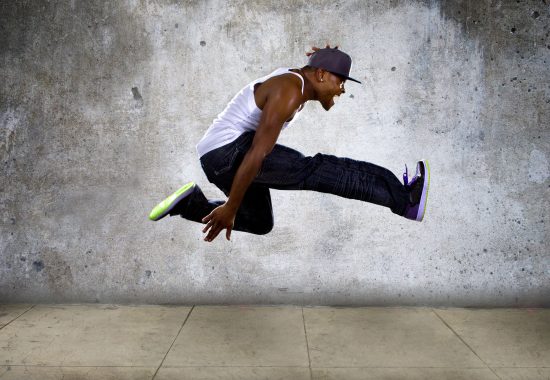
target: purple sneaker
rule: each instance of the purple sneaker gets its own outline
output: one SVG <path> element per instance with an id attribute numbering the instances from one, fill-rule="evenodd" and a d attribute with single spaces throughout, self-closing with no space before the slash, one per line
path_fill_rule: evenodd
<path id="1" fill-rule="evenodd" d="M 422 221 L 425 213 L 427 201 L 430 179 L 430 172 L 427 160 L 422 160 L 417 163 L 416 174 L 410 182 L 408 180 L 408 173 L 407 166 L 403 176 L 405 187 L 411 191 L 411 202 L 406 207 L 404 217 L 411 220 Z"/>

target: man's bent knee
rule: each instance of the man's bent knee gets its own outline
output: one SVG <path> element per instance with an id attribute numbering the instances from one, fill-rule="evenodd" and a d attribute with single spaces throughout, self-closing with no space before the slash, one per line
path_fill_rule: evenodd
<path id="1" fill-rule="evenodd" d="M 258 235 L 265 235 L 272 231 L 274 225 L 273 221 L 269 221 L 271 222 L 262 223 L 258 223 L 258 225 L 253 227 L 247 232 Z"/>

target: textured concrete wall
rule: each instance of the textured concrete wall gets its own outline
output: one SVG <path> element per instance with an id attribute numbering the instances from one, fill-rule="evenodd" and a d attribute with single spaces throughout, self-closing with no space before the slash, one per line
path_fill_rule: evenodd
<path id="1" fill-rule="evenodd" d="M 281 4 L 274 1 L 27 1 L 0 1 L 0 175 L 0 302 L 262 303 L 376 305 L 550 306 L 549 200 L 550 108 L 550 7 L 547 1 L 294 1 Z M 429 158 L 432 169 L 431 194 L 424 223 L 407 221 L 378 206 L 319 193 L 272 191 L 276 228 L 266 237 L 234 232 L 232 243 L 219 238 L 212 244 L 203 243 L 200 226 L 176 217 L 153 223 L 146 218 L 152 206 L 187 181 L 196 180 L 210 198 L 223 195 L 203 175 L 193 148 L 211 122 L 240 87 L 280 66 L 303 66 L 309 47 L 327 42 L 338 44 L 354 58 L 353 76 L 365 81 L 363 85 L 348 83 L 346 96 L 328 114 L 317 104 L 309 103 L 296 123 L 282 134 L 280 142 L 310 154 L 321 152 L 365 160 L 387 167 L 399 176 L 405 163 L 412 167 L 418 158 Z"/>

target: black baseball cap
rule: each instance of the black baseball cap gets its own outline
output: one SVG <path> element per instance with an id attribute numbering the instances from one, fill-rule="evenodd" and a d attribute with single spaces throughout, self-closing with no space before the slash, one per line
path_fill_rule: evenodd
<path id="1" fill-rule="evenodd" d="M 310 57 L 307 65 L 312 67 L 326 70 L 334 74 L 358 83 L 362 83 L 354 78 L 349 77 L 352 61 L 349 55 L 335 48 L 324 48 L 316 51 Z"/>

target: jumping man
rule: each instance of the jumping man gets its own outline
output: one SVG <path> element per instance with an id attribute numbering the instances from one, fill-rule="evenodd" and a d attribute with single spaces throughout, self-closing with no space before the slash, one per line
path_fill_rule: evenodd
<path id="1" fill-rule="evenodd" d="M 273 229 L 273 219 L 270 189 L 287 190 L 312 190 L 364 201 L 387 207 L 395 214 L 413 220 L 422 221 L 425 212 L 430 176 L 427 160 L 418 161 L 415 175 L 409 182 L 407 169 L 403 175 L 404 184 L 389 170 L 370 163 L 323 154 L 307 157 L 297 151 L 276 143 L 280 132 L 289 125 L 307 101 L 318 101 L 327 112 L 333 107 L 335 98 L 345 93 L 345 80 L 361 83 L 349 76 L 352 62 L 350 56 L 338 49 L 327 47 L 323 49 L 314 48 L 307 65 L 301 68 L 280 68 L 269 74 L 250 83 L 235 95 L 223 112 L 219 114 L 198 144 L 197 149 L 202 167 L 209 181 L 222 190 L 229 199 L 225 201 L 208 200 L 194 181 L 185 185 L 156 206 L 149 215 L 150 219 L 156 221 L 167 215 L 179 215 L 186 219 L 206 224 L 202 232 L 207 233 L 204 240 L 210 242 L 225 228 L 228 241 L 232 230 L 243 231 L 255 234 L 266 234 Z"/>

